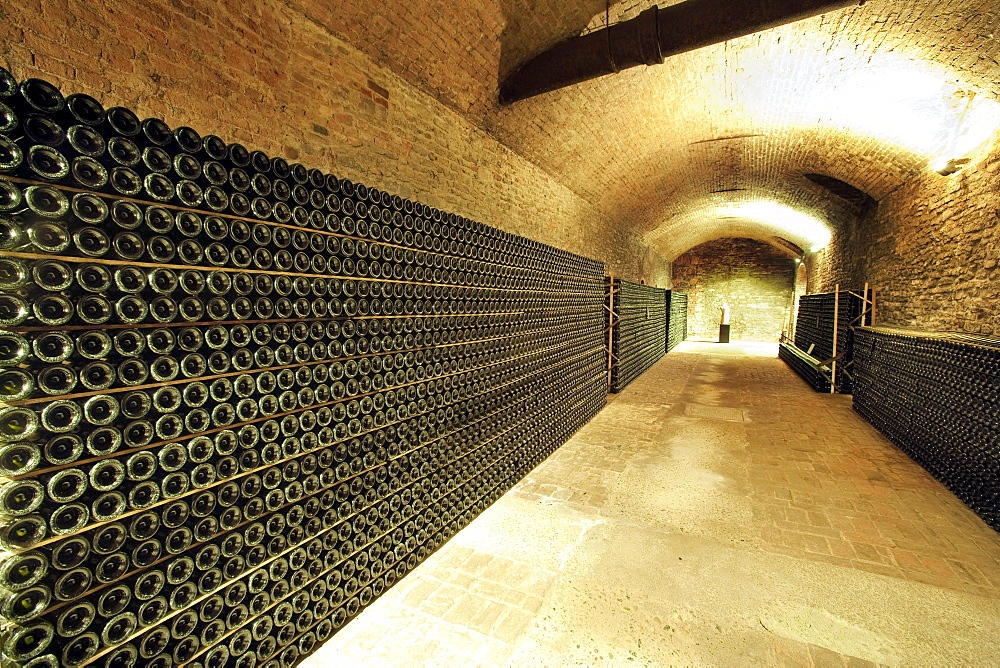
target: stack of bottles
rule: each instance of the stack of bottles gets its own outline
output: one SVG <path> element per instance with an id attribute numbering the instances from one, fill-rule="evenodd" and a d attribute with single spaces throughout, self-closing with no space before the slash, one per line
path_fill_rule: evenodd
<path id="1" fill-rule="evenodd" d="M 779 357 L 817 392 L 830 392 L 830 371 L 828 367 L 820 367 L 817 360 L 799 349 L 793 344 L 783 341 L 779 345 Z"/>
<path id="2" fill-rule="evenodd" d="M 794 337 L 794 343 L 783 342 L 779 348 L 779 356 L 817 391 L 826 392 L 830 389 L 830 373 L 833 365 L 827 364 L 820 367 L 816 362 L 824 362 L 834 357 L 834 333 L 836 320 L 836 331 L 838 360 L 835 381 L 838 392 L 850 394 L 852 390 L 851 364 L 853 360 L 853 339 L 854 325 L 858 323 L 865 307 L 864 301 L 850 291 L 843 290 L 839 293 L 825 293 L 804 295 L 799 298 Z"/>
<path id="3" fill-rule="evenodd" d="M 853 402 L 855 410 L 900 448 L 942 482 L 994 529 L 1000 530 L 1000 339 L 960 334 L 932 333 L 876 327 L 857 328 L 855 339 L 855 378 Z"/>
<path id="4" fill-rule="evenodd" d="M 668 323 L 666 341 L 666 351 L 669 352 L 687 338 L 688 295 L 671 290 L 666 292 Z"/>
<path id="5" fill-rule="evenodd" d="M 151 118 L 79 94 L 67 96 L 40 79 L 17 82 L 0 69 L 0 400 L 0 619 L 0 664 L 28 666 L 293 666 L 490 504 L 597 412 L 606 400 L 603 265 L 410 200 Z"/>
<path id="6" fill-rule="evenodd" d="M 617 393 L 659 360 L 666 353 L 666 332 L 667 318 L 665 293 L 663 289 L 616 279 L 609 280 L 613 320 L 611 344 L 612 359 L 610 392 Z"/>

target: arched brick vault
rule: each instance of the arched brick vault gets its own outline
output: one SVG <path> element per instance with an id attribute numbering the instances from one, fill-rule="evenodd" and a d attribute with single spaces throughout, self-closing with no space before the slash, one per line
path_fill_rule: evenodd
<path id="1" fill-rule="evenodd" d="M 965 169 L 946 179 L 928 169 L 941 129 L 958 126 L 949 91 L 978 91 L 977 100 L 997 98 L 1000 86 L 1000 0 L 880 0 L 674 57 L 661 66 L 635 69 L 499 108 L 498 84 L 513 67 L 565 38 L 604 25 L 604 0 L 168 0 L 25 0 L 0 4 L 0 64 L 22 77 L 33 76 L 159 117 L 352 178 L 605 262 L 616 275 L 665 287 L 671 283 L 669 260 L 697 244 L 725 236 L 746 236 L 786 248 L 810 246 L 793 231 L 733 215 L 730 205 L 761 198 L 824 218 L 834 232 L 827 250 L 806 258 L 810 289 L 827 290 L 835 284 L 877 284 L 882 322 L 1000 334 L 1000 213 L 1000 140 L 976 152 Z M 803 177 L 814 172 L 843 180 L 881 201 L 876 212 L 859 221 L 840 199 Z M 610 20 L 628 19 L 650 6 L 653 0 L 625 0 L 611 5 Z M 905 122 L 915 109 L 933 121 L 924 129 Z"/>
<path id="2" fill-rule="evenodd" d="M 838 177 L 880 199 L 927 171 L 936 143 L 917 136 L 878 136 L 907 133 L 882 116 L 898 116 L 926 99 L 911 100 L 891 87 L 939 81 L 949 90 L 975 90 L 995 97 L 999 87 L 1000 2 L 979 0 L 875 1 L 668 59 L 663 66 L 637 68 L 500 108 L 495 103 L 499 82 L 515 65 L 568 37 L 604 25 L 605 2 L 590 0 L 569 3 L 553 0 L 470 0 L 461 3 L 391 0 L 362 3 L 316 3 L 312 0 L 289 0 L 303 12 L 482 127 L 623 226 L 635 231 L 668 260 L 706 240 L 737 234 L 762 239 L 777 235 L 807 249 L 809 242 L 792 231 L 775 229 L 748 221 L 712 217 L 709 205 L 765 198 L 820 216 L 835 228 L 844 225 L 846 214 L 839 201 L 800 177 L 806 171 Z M 650 0 L 626 0 L 612 3 L 610 21 L 630 18 L 654 3 Z M 862 82 L 875 98 L 867 100 Z"/>

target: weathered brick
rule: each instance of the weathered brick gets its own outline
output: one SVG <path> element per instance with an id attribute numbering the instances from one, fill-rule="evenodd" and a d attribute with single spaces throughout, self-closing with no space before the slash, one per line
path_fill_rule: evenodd
<path id="1" fill-rule="evenodd" d="M 434 12 L 399 1 L 331 3 L 270 0 L 250 5 L 229 0 L 173 0 L 167 3 L 131 0 L 95 4 L 76 0 L 59 0 L 32 8 L 24 2 L 5 10 L 11 18 L 0 22 L 0 62 L 19 77 L 38 76 L 52 80 L 67 92 L 90 92 L 108 105 L 127 105 L 142 116 L 157 116 L 174 126 L 185 125 L 277 155 L 412 198 L 606 262 L 620 275 L 667 285 L 670 266 L 632 234 L 621 235 L 612 220 L 535 165 L 501 144 L 470 117 L 469 94 L 494 104 L 496 83 L 481 73 L 495 70 L 482 62 L 499 57 L 494 43 L 505 20 L 496 7 L 444 5 Z M 439 18 L 447 34 L 421 30 L 397 31 L 400 24 L 420 26 Z M 508 175 L 502 180 L 475 178 L 482 171 Z M 573 9 L 577 22 L 588 20 L 590 8 Z M 409 73 L 422 71 L 434 90 Z M 470 29 L 479 20 L 494 28 Z M 402 60 L 412 63 L 412 69 L 396 67 Z M 328 137 L 316 131 L 316 126 L 329 129 Z"/>
<path id="2" fill-rule="evenodd" d="M 725 303 L 731 307 L 731 336 L 735 339 L 776 341 L 788 324 L 796 270 L 794 260 L 767 244 L 750 239 L 721 239 L 700 245 L 677 258 L 673 264 L 673 289 L 689 295 L 688 310 L 688 336 L 713 338 L 719 334 L 720 306 Z"/>
<path id="3" fill-rule="evenodd" d="M 991 307 L 998 295 L 996 189 L 1000 158 L 996 149 L 948 179 L 928 172 L 928 153 L 865 129 L 858 120 L 905 116 L 906 106 L 867 109 L 868 96 L 850 95 L 872 73 L 890 82 L 901 66 L 922 68 L 949 85 L 996 96 L 996 8 L 993 0 L 948 0 L 900 4 L 873 2 L 673 57 L 661 66 L 632 69 L 501 108 L 495 99 L 502 79 L 527 58 L 570 36 L 605 25 L 605 1 L 532 3 L 461 0 L 457 2 L 270 0 L 252 4 L 233 0 L 115 0 L 96 4 L 76 0 L 28 0 L 0 7 L 0 55 L 19 76 L 46 76 L 104 99 L 245 142 L 269 152 L 296 146 L 299 160 L 359 181 L 428 201 L 463 215 L 606 261 L 617 276 L 668 286 L 671 259 L 719 236 L 795 236 L 794 232 L 702 214 L 710 205 L 766 198 L 821 216 L 836 230 L 830 248 L 808 259 L 812 290 L 872 282 L 881 289 L 880 314 L 884 323 L 1000 333 L 1000 315 Z M 856 222 L 836 198 L 804 181 L 803 172 L 829 173 L 882 200 L 874 217 Z M 652 5 L 654 0 L 624 0 L 610 4 L 610 22 L 630 18 Z M 210 92 L 216 112 L 190 102 Z M 331 130 L 324 142 L 310 130 L 316 123 Z M 366 110 L 358 100 L 360 90 L 375 98 Z M 66 53 L 85 54 L 92 66 L 65 57 Z M 52 61 L 52 56 L 75 67 L 75 75 Z"/>
<path id="4" fill-rule="evenodd" d="M 994 196 L 1000 186 L 1000 174 L 988 168 L 1000 159 L 1000 143 L 995 143 L 991 150 L 958 173 L 946 178 L 932 172 L 910 182 L 881 201 L 875 214 L 863 221 L 857 235 L 837 234 L 828 250 L 807 259 L 810 270 L 810 284 L 823 291 L 838 283 L 855 289 L 867 282 L 877 287 L 877 323 L 942 331 L 980 332 L 987 335 L 1000 334 L 1000 314 L 994 306 L 1000 298 L 1000 276 L 997 271 L 997 250 L 1000 246 L 1000 205 Z"/>

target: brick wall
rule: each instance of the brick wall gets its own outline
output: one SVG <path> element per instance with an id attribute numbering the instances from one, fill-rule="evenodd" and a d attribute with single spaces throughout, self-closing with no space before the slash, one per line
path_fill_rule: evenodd
<path id="1" fill-rule="evenodd" d="M 879 324 L 913 327 L 939 331 L 961 331 L 1000 335 L 1000 268 L 997 255 L 1000 248 L 1000 140 L 976 160 L 955 175 L 944 177 L 930 171 L 885 197 L 874 215 L 839 232 L 828 249 L 809 258 L 811 292 L 831 290 L 838 281 L 845 287 L 859 287 L 868 281 L 877 287 L 877 315 Z"/>
<path id="2" fill-rule="evenodd" d="M 690 337 L 717 338 L 720 324 L 720 306 L 727 302 L 731 308 L 731 338 L 746 340 L 776 341 L 787 325 L 795 279 L 796 266 L 794 260 L 767 244 L 749 239 L 726 238 L 704 243 L 677 258 L 673 265 L 673 289 L 689 294 L 688 324 Z"/>
<path id="3" fill-rule="evenodd" d="M 766 196 L 838 219 L 841 230 L 829 251 L 812 260 L 812 292 L 869 281 L 879 286 L 882 322 L 935 328 L 1000 332 L 996 302 L 997 152 L 949 178 L 927 173 L 923 157 L 877 137 L 864 135 L 810 107 L 810 100 L 840 100 L 841 89 L 872 68 L 890 71 L 898 48 L 953 69 L 957 79 L 995 92 L 995 66 L 983 54 L 996 45 L 988 0 L 949 0 L 915 3 L 901 14 L 891 3 L 873 3 L 673 58 L 661 67 L 640 68 L 499 109 L 494 101 L 498 82 L 513 64 L 574 32 L 602 10 L 605 3 L 585 0 L 568 8 L 554 0 L 460 0 L 453 2 L 271 0 L 249 3 L 232 0 L 22 0 L 0 4 L 0 62 L 20 76 L 44 76 L 63 87 L 136 109 L 327 170 L 607 262 L 617 276 L 667 287 L 670 264 L 639 239 L 640 234 L 669 257 L 712 234 L 741 234 L 730 221 L 689 222 L 683 215 L 712 192 L 740 191 L 733 198 Z M 803 170 L 840 177 L 883 200 L 876 217 L 862 223 L 840 222 L 835 205 L 801 178 Z M 652 2 L 629 0 L 613 6 L 612 19 L 630 16 Z M 784 116 L 792 112 L 817 124 L 789 129 Z"/>
<path id="4" fill-rule="evenodd" d="M 314 0 L 307 10 L 278 0 L 256 2 L 127 0 L 94 3 L 77 0 L 30 0 L 0 5 L 0 62 L 18 77 L 39 76 L 53 81 L 66 92 L 87 92 L 108 105 L 123 104 L 143 115 L 162 117 L 171 126 L 184 125 L 334 173 L 608 263 L 618 276 L 664 286 L 669 283 L 669 264 L 634 236 L 533 164 L 509 150 L 463 116 L 389 71 L 336 37 L 314 15 L 323 15 L 322 5 Z M 370 24 L 373 40 L 383 20 Z M 367 36 L 355 33 L 356 41 L 365 42 Z"/>

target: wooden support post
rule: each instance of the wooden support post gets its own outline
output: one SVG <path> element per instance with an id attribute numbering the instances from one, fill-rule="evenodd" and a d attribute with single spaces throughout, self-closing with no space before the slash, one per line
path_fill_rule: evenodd
<path id="1" fill-rule="evenodd" d="M 866 326 L 866 315 L 870 304 L 868 294 L 869 296 L 869 283 L 866 282 L 864 287 L 863 296 L 863 300 L 864 302 L 861 315 L 861 325 L 862 327 Z"/>
<path id="2" fill-rule="evenodd" d="M 876 287 L 872 285 L 871 292 L 871 325 L 874 326 L 876 325 Z"/>
<path id="3" fill-rule="evenodd" d="M 609 389 L 611 388 L 613 360 L 613 332 L 615 315 L 613 306 L 614 300 L 614 283 L 613 272 L 609 272 L 608 295 L 608 335 L 607 350 L 608 354 L 607 369 L 607 384 Z"/>
<path id="4" fill-rule="evenodd" d="M 835 305 L 833 326 L 832 357 L 836 358 L 837 353 L 839 308 L 839 300 L 840 284 L 836 284 L 835 291 Z M 837 362 L 833 361 L 831 367 L 831 386 L 830 393 L 836 393 L 836 382 Z"/>

